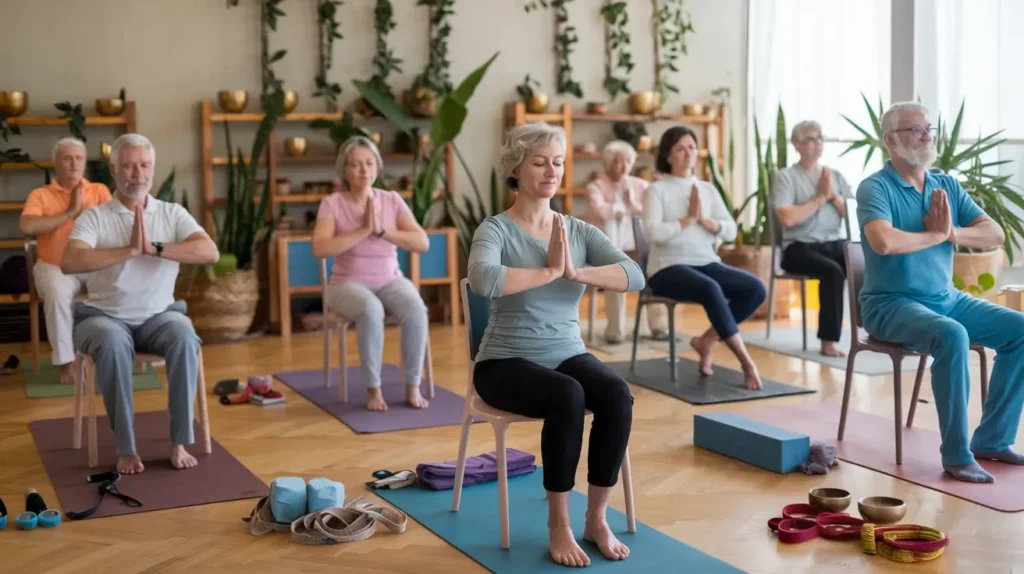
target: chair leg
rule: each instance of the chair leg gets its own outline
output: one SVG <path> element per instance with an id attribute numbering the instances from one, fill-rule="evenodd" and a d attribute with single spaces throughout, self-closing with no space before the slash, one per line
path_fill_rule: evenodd
<path id="1" fill-rule="evenodd" d="M 323 382 L 324 388 L 329 388 L 331 383 L 330 378 L 331 352 L 331 323 L 325 319 L 323 326 Z"/>
<path id="2" fill-rule="evenodd" d="M 81 448 L 83 408 L 84 378 L 84 361 L 76 355 L 75 363 L 73 366 L 74 387 L 73 412 L 73 449 L 77 450 Z"/>
<path id="3" fill-rule="evenodd" d="M 643 295 L 639 295 L 635 318 L 635 324 L 634 328 L 630 371 L 635 371 L 635 366 L 638 344 L 639 330 L 643 305 L 642 300 Z"/>
<path id="4" fill-rule="evenodd" d="M 907 428 L 911 428 L 915 417 L 919 394 L 922 383 L 928 357 L 927 355 L 923 355 L 920 360 L 915 380 L 915 384 L 913 390 L 911 404 L 909 408 L 907 422 L 906 424 Z"/>
<path id="5" fill-rule="evenodd" d="M 510 548 L 508 490 L 506 439 L 507 425 L 495 422 L 491 424 L 494 428 L 496 443 L 496 451 L 498 466 L 499 498 L 499 508 L 501 524 L 501 546 L 504 550 Z"/>
<path id="6" fill-rule="evenodd" d="M 848 363 L 847 367 L 839 427 L 837 436 L 837 440 L 841 441 L 844 437 L 846 421 L 852 386 L 853 369 L 855 362 L 855 357 L 859 349 L 856 346 L 856 342 L 850 349 L 848 357 Z"/>
<path id="7" fill-rule="evenodd" d="M 894 369 L 894 396 L 895 418 L 896 454 L 896 459 L 897 465 L 902 465 L 902 389 L 901 385 L 902 381 L 902 365 L 903 355 L 896 354 L 892 356 Z"/>
<path id="8" fill-rule="evenodd" d="M 347 339 L 348 323 L 341 323 L 338 328 L 340 362 L 339 371 L 339 392 L 342 404 L 347 403 Z"/>
<path id="9" fill-rule="evenodd" d="M 775 285 L 776 281 L 774 271 L 770 275 L 768 301 L 768 312 L 766 324 L 766 340 L 770 338 L 772 321 L 773 320 L 775 301 Z"/>
<path id="10" fill-rule="evenodd" d="M 472 415 L 466 412 L 463 417 L 456 468 L 451 508 L 453 512 L 458 512 L 460 508 L 462 491 L 465 472 L 465 464 L 470 433 L 472 425 Z"/>
<path id="11" fill-rule="evenodd" d="M 208 455 L 212 453 L 212 440 L 210 428 L 207 404 L 207 391 L 205 379 L 205 371 L 202 350 L 200 349 L 198 353 L 197 388 L 196 391 L 198 396 L 200 425 L 203 453 Z"/>
<path id="12" fill-rule="evenodd" d="M 435 397 L 434 376 L 433 377 L 432 358 L 431 347 L 428 336 L 425 349 L 425 368 L 428 385 L 429 398 L 433 399 Z"/>
<path id="13" fill-rule="evenodd" d="M 982 406 L 983 408 L 987 400 L 989 376 L 988 371 L 987 355 L 984 348 L 978 349 L 980 361 L 980 373 L 981 377 L 980 386 L 982 402 Z"/>
<path id="14" fill-rule="evenodd" d="M 85 393 L 89 411 L 88 434 L 88 459 L 89 468 L 95 468 L 98 464 L 97 425 L 96 404 L 95 367 L 91 358 L 84 360 L 85 382 Z M 108 417 L 114 414 L 108 413 Z"/>
<path id="15" fill-rule="evenodd" d="M 675 326 L 675 311 L 674 306 L 668 306 L 668 315 L 669 337 L 670 349 L 671 371 L 671 379 L 673 382 L 677 381 L 677 366 Z"/>
<path id="16" fill-rule="evenodd" d="M 806 289 L 806 280 L 800 280 L 801 290 L 802 319 L 802 323 L 803 351 L 807 350 L 807 304 Z"/>
<path id="17" fill-rule="evenodd" d="M 621 466 L 621 470 L 623 483 L 628 532 L 632 533 L 636 533 L 635 512 L 634 507 L 633 490 L 629 452 L 627 445 Z"/>
<path id="18" fill-rule="evenodd" d="M 30 302 L 30 328 L 33 363 L 33 373 L 39 373 L 40 369 L 40 344 L 39 305 L 38 300 Z M 29 269 L 29 273 L 33 272 Z"/>

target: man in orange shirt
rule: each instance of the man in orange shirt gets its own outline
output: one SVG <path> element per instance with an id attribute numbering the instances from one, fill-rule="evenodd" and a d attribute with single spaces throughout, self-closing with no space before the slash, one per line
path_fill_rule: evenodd
<path id="1" fill-rule="evenodd" d="M 83 279 L 75 275 L 65 275 L 60 268 L 62 253 L 77 218 L 83 211 L 111 200 L 111 191 L 103 184 L 90 182 L 83 177 L 86 164 L 86 147 L 80 140 L 69 137 L 58 141 L 54 147 L 53 156 L 57 177 L 51 184 L 33 190 L 28 197 L 19 220 L 19 229 L 26 236 L 35 237 L 38 243 L 38 258 L 32 271 L 37 292 L 43 301 L 48 340 L 52 349 L 52 364 L 60 367 L 59 383 L 73 383 L 72 369 L 75 355 L 72 339 L 73 318 L 72 305 L 75 297 L 82 289 Z"/>

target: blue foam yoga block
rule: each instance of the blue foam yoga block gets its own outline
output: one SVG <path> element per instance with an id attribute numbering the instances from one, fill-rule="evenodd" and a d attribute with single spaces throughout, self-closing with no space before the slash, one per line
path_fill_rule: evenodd
<path id="1" fill-rule="evenodd" d="M 301 477 L 278 477 L 272 481 L 270 489 L 270 498 L 271 510 L 275 520 L 281 523 L 290 523 L 306 514 L 307 500 L 306 482 Z"/>
<path id="2" fill-rule="evenodd" d="M 733 413 L 718 412 L 694 415 L 694 445 L 778 473 L 789 473 L 797 469 L 800 464 L 808 459 L 810 447 L 810 439 L 808 435 L 796 433 L 765 424 Z"/>
<path id="3" fill-rule="evenodd" d="M 306 489 L 306 512 L 310 513 L 318 511 L 328 507 L 339 507 L 344 506 L 345 496 L 345 490 L 342 483 L 320 477 L 311 479 Z"/>

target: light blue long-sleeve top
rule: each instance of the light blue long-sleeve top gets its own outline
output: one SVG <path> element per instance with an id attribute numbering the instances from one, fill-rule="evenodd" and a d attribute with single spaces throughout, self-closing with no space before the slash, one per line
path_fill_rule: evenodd
<path id="1" fill-rule="evenodd" d="M 502 292 L 508 268 L 544 268 L 547 264 L 548 239 L 540 240 L 532 236 L 503 213 L 485 219 L 475 232 L 468 263 L 468 279 L 474 293 L 491 299 L 489 320 L 476 357 L 477 361 L 519 357 L 553 369 L 569 358 L 586 352 L 579 325 L 579 303 L 587 287 L 583 284 L 561 278 L 540 287 L 506 296 Z M 578 268 L 620 264 L 627 274 L 629 291 L 638 291 L 644 287 L 643 275 L 638 265 L 614 245 L 597 227 L 570 216 L 562 216 L 573 263 Z"/>

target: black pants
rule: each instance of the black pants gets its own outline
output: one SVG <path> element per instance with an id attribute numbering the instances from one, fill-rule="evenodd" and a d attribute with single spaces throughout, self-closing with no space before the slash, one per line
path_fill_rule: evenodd
<path id="1" fill-rule="evenodd" d="M 784 271 L 794 274 L 806 275 L 819 280 L 819 325 L 818 338 L 824 341 L 839 342 L 844 314 L 843 299 L 846 268 L 844 250 L 844 239 L 822 243 L 810 243 L 794 242 L 784 250 L 781 265 Z"/>
<path id="2" fill-rule="evenodd" d="M 582 447 L 585 409 L 592 411 L 594 417 L 590 434 L 588 464 L 588 483 L 600 487 L 610 487 L 616 484 L 631 429 L 633 400 L 627 383 L 611 369 L 591 354 L 585 353 L 566 360 L 554 370 L 520 358 L 487 360 L 477 363 L 474 368 L 474 385 L 481 398 L 490 406 L 517 414 L 544 419 L 541 441 L 545 490 L 553 492 L 566 492 L 572 490 Z"/>
<path id="3" fill-rule="evenodd" d="M 763 282 L 750 272 L 716 262 L 704 266 L 674 265 L 660 270 L 648 279 L 648 283 L 654 293 L 659 296 L 702 305 L 718 337 L 723 340 L 739 333 L 738 325 L 754 314 L 767 297 Z"/>

